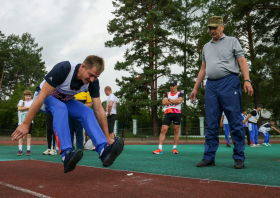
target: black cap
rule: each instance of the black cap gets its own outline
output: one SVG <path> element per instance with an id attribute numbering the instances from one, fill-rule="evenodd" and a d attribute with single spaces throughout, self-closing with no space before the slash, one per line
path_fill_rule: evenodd
<path id="1" fill-rule="evenodd" d="M 261 104 L 258 104 L 257 107 L 259 107 L 263 108 L 265 107 Z"/>
<path id="2" fill-rule="evenodd" d="M 170 86 L 174 86 L 178 84 L 177 83 L 175 80 L 173 80 L 170 82 Z"/>

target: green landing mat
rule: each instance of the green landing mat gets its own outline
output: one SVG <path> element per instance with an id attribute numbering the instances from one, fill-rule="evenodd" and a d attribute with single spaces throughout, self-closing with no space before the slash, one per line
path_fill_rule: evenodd
<path id="1" fill-rule="evenodd" d="M 245 153 L 246 158 L 245 165 L 245 169 L 233 169 L 234 161 L 232 158 L 233 148 L 226 148 L 225 145 L 220 145 L 216 155 L 216 166 L 210 167 L 196 167 L 197 163 L 203 159 L 204 145 L 178 145 L 178 156 L 171 153 L 172 145 L 163 145 L 163 154 L 159 155 L 152 154 L 152 151 L 157 149 L 157 146 L 153 145 L 125 145 L 123 152 L 109 169 L 131 171 L 164 175 L 214 180 L 233 182 L 265 185 L 274 186 L 280 186 L 280 144 L 273 144 L 269 147 L 253 148 L 246 146 Z M 46 150 L 46 146 L 32 146 L 31 148 L 32 156 L 25 156 L 26 146 L 23 146 L 23 156 L 17 156 L 18 146 L 0 146 L 0 166 L 2 161 L 21 160 L 30 159 L 53 162 L 62 163 L 59 155 L 55 156 L 48 156 L 41 154 Z M 77 164 L 86 166 L 104 168 L 99 158 L 97 152 L 85 150 L 83 159 Z"/>

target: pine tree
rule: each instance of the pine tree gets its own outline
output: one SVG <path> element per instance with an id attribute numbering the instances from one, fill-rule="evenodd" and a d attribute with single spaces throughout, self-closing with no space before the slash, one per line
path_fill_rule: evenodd
<path id="1" fill-rule="evenodd" d="M 116 62 L 115 69 L 127 71 L 132 75 L 128 77 L 122 77 L 122 80 L 116 79 L 117 84 L 122 88 L 116 94 L 120 97 L 126 98 L 127 104 L 131 106 L 133 114 L 139 112 L 140 108 L 147 107 L 151 108 L 151 114 L 153 126 L 153 135 L 158 136 L 158 107 L 161 103 L 161 98 L 158 100 L 158 78 L 170 74 L 170 65 L 175 63 L 175 49 L 172 45 L 171 32 L 168 28 L 170 24 L 178 14 L 179 10 L 177 9 L 181 2 L 180 1 L 162 0 L 132 0 L 128 1 L 118 0 L 114 0 L 113 4 L 115 8 L 114 14 L 115 18 L 108 23 L 108 32 L 111 34 L 115 34 L 113 40 L 105 43 L 105 47 L 120 47 L 126 45 L 130 46 L 129 47 L 124 54 L 125 62 Z M 179 17 L 177 20 L 181 20 Z"/>

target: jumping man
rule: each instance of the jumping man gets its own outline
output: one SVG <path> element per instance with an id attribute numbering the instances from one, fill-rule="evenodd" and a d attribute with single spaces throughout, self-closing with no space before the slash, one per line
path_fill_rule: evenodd
<path id="1" fill-rule="evenodd" d="M 34 102 L 31 106 L 22 124 L 18 126 L 18 127 L 12 135 L 12 140 L 17 140 L 28 135 L 28 130 L 32 120 L 39 110 L 53 115 L 53 126 L 55 134 L 64 166 L 64 172 L 66 173 L 75 169 L 76 165 L 81 159 L 83 155 L 83 151 L 79 149 L 72 153 L 72 145 L 68 121 L 68 116 L 72 118 L 80 121 L 94 144 L 102 162 L 105 167 L 112 165 L 116 158 L 123 151 L 124 143 L 121 138 L 114 140 L 110 138 L 107 125 L 107 121 L 105 112 L 101 104 L 99 89 L 99 82 L 98 78 L 104 70 L 104 63 L 103 59 L 97 56 L 91 55 L 86 58 L 82 64 L 79 64 L 67 61 L 61 62 L 54 66 L 52 70 L 46 75 L 43 82 L 37 88 L 36 98 Z M 84 91 L 89 91 L 93 102 L 96 118 L 92 110 L 82 103 L 75 100 L 74 95 Z"/>

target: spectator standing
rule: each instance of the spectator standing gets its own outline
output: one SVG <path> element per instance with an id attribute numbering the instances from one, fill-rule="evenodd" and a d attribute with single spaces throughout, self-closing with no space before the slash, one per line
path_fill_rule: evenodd
<path id="1" fill-rule="evenodd" d="M 244 123 L 243 122 L 244 135 L 244 137 L 246 133 L 247 139 L 247 143 L 249 147 L 251 142 L 250 139 L 250 135 L 248 127 L 248 121 Z M 241 115 L 242 117 L 242 121 L 244 121 L 247 117 L 248 116 L 247 109 L 244 109 Z"/>
<path id="2" fill-rule="evenodd" d="M 114 133 L 114 129 L 115 121 L 117 118 L 117 100 L 118 100 L 116 96 L 113 94 L 110 86 L 106 86 L 105 89 L 105 94 L 108 96 L 106 106 L 106 114 L 107 118 L 108 126 L 110 137 L 114 139 L 115 138 Z"/>
<path id="3" fill-rule="evenodd" d="M 183 93 L 178 91 L 177 89 L 178 87 L 177 82 L 173 80 L 173 81 L 170 82 L 170 92 L 166 93 L 162 101 L 162 104 L 165 105 L 165 115 L 162 126 L 161 131 L 159 138 L 159 146 L 157 150 L 153 151 L 153 154 L 163 154 L 163 150 L 162 146 L 165 139 L 166 134 L 169 127 L 173 120 L 174 130 L 174 144 L 172 149 L 172 153 L 174 154 L 178 154 L 177 145 L 180 137 L 179 130 L 180 125 L 181 121 L 181 104 L 183 101 Z"/>
<path id="4" fill-rule="evenodd" d="M 47 135 L 47 139 L 48 149 L 42 153 L 44 154 L 42 155 L 57 155 L 55 143 L 56 143 L 56 139 L 54 130 L 53 129 L 53 116 L 50 114 L 46 114 L 46 123 Z"/>
<path id="5" fill-rule="evenodd" d="M 24 120 L 27 113 L 29 109 L 33 102 L 32 97 L 32 92 L 29 90 L 25 90 L 22 97 L 22 100 L 20 100 L 17 106 L 18 106 L 18 125 L 21 125 Z M 27 137 L 27 150 L 26 155 L 31 155 L 31 136 L 32 124 L 34 123 L 32 119 L 32 123 L 30 124 L 28 134 L 26 135 Z M 23 155 L 22 154 L 22 150 L 23 140 L 21 137 L 18 141 L 19 150 L 17 154 L 19 156 Z"/>
<path id="6" fill-rule="evenodd" d="M 209 33 L 212 38 L 211 41 L 204 45 L 202 53 L 202 65 L 199 72 L 196 83 L 190 96 L 190 100 L 195 100 L 198 89 L 206 76 L 207 80 L 205 91 L 206 128 L 205 143 L 205 150 L 203 160 L 197 164 L 198 167 L 215 166 L 215 158 L 219 143 L 219 137 L 218 130 L 220 123 L 220 119 L 224 110 L 231 127 L 231 137 L 234 144 L 233 154 L 234 164 L 234 168 L 241 169 L 245 167 L 244 163 L 245 159 L 244 151 L 245 147 L 245 141 L 243 133 L 242 119 L 240 115 L 241 109 L 241 94 L 242 96 L 240 81 L 238 76 L 239 72 L 238 63 L 244 76 L 244 89 L 248 94 L 252 96 L 253 92 L 249 75 L 249 69 L 246 60 L 244 56 L 244 52 L 239 42 L 236 38 L 227 36 L 223 33 L 224 28 L 223 21 L 223 17 L 219 16 L 214 16 L 207 19 Z"/>

